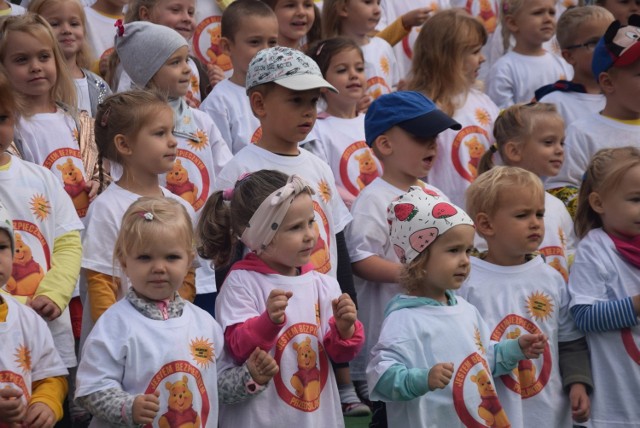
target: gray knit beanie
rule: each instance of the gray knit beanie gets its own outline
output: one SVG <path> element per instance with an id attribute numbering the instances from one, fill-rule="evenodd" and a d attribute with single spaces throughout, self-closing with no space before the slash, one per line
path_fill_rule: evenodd
<path id="1" fill-rule="evenodd" d="M 187 45 L 187 40 L 174 30 L 165 26 L 159 25 L 144 21 L 137 21 L 131 23 L 118 25 L 117 33 L 115 37 L 115 49 L 123 67 L 134 83 L 143 89 L 172 54 L 178 49 Z"/>

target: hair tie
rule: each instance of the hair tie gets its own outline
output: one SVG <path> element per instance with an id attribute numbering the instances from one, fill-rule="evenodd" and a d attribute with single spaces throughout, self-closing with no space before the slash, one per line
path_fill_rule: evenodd
<path id="1" fill-rule="evenodd" d="M 154 215 L 150 212 L 146 211 L 140 211 L 142 212 L 137 212 L 138 215 L 147 221 L 151 221 L 154 219 Z"/>
<path id="2" fill-rule="evenodd" d="M 505 0 L 504 0 L 502 4 L 502 10 L 504 14 L 508 13 L 509 7 L 508 2 Z"/>
<path id="3" fill-rule="evenodd" d="M 111 106 L 108 106 L 101 118 L 100 124 L 102 127 L 106 127 L 108 124 L 109 114 L 110 116 L 111 110 Z"/>
<path id="4" fill-rule="evenodd" d="M 231 201 L 232 198 L 234 194 L 234 188 L 230 188 L 223 190 L 222 195 L 223 201 Z"/>
<path id="5" fill-rule="evenodd" d="M 124 34 L 125 29 L 123 24 L 123 20 L 121 19 L 117 19 L 113 26 L 117 28 L 117 35 L 122 37 Z"/>
<path id="6" fill-rule="evenodd" d="M 491 145 L 490 148 L 489 147 L 491 153 L 496 153 L 498 151 L 498 147 L 496 143 L 495 143 Z"/>

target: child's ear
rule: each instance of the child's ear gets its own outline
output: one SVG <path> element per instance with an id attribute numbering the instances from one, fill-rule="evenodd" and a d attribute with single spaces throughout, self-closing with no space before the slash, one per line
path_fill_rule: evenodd
<path id="1" fill-rule="evenodd" d="M 597 77 L 599 77 L 598 82 L 603 93 L 606 94 L 612 94 L 615 90 L 614 83 L 611 74 L 608 72 L 603 72 Z"/>
<path id="2" fill-rule="evenodd" d="M 383 156 L 390 156 L 393 152 L 393 147 L 390 140 L 385 134 L 382 134 L 376 138 L 373 142 L 372 147 L 375 146 L 377 151 Z"/>
<path id="3" fill-rule="evenodd" d="M 495 235 L 495 230 L 490 218 L 488 214 L 483 212 L 479 212 L 476 216 L 474 223 L 477 231 L 480 236 L 485 237 L 489 237 Z"/>
<path id="4" fill-rule="evenodd" d="M 504 21 L 509 31 L 514 34 L 518 32 L 518 27 L 516 23 L 516 21 L 513 15 L 506 15 Z"/>
<path id="5" fill-rule="evenodd" d="M 230 50 L 230 46 L 232 42 L 226 37 L 222 37 L 219 42 L 219 46 L 225 54 L 229 55 L 231 54 Z"/>
<path id="6" fill-rule="evenodd" d="M 562 49 L 561 52 L 563 59 L 572 66 L 575 67 L 576 63 L 576 62 L 573 56 L 573 50 L 569 49 Z"/>
<path id="7" fill-rule="evenodd" d="M 266 113 L 265 103 L 264 105 L 265 98 L 263 94 L 258 91 L 253 91 L 250 96 L 250 102 L 251 108 L 255 116 L 259 119 L 265 117 Z"/>
<path id="8" fill-rule="evenodd" d="M 603 214 L 604 210 L 603 203 L 601 196 L 596 192 L 591 192 L 588 197 L 588 201 L 590 206 L 595 212 L 599 214 Z"/>
<path id="9" fill-rule="evenodd" d="M 338 5 L 336 5 L 337 11 L 337 15 L 342 18 L 347 18 L 348 14 L 346 0 L 344 1 L 338 2 Z"/>
<path id="10" fill-rule="evenodd" d="M 146 6 L 140 6 L 140 7 L 138 10 L 138 14 L 140 18 L 141 21 L 150 21 L 150 12 L 148 7 Z"/>
<path id="11" fill-rule="evenodd" d="M 508 141 L 504 146 L 502 153 L 504 157 L 503 160 L 510 164 L 518 163 L 522 161 L 522 155 L 521 144 L 512 141 Z"/>
<path id="12" fill-rule="evenodd" d="M 122 134 L 117 134 L 114 138 L 114 143 L 117 153 L 124 156 L 131 155 L 132 149 L 130 142 L 127 141 L 127 137 Z"/>

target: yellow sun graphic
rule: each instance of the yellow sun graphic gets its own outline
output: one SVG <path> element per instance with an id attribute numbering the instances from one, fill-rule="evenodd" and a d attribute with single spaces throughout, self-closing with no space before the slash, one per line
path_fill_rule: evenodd
<path id="1" fill-rule="evenodd" d="M 318 185 L 318 189 L 317 190 L 319 194 L 325 203 L 329 202 L 332 196 L 331 193 L 331 189 L 328 184 L 326 180 L 321 180 Z"/>
<path id="2" fill-rule="evenodd" d="M 478 350 L 484 355 L 486 354 L 486 351 L 481 339 L 480 331 L 479 331 L 478 327 L 475 327 L 474 336 L 475 344 Z"/>
<path id="3" fill-rule="evenodd" d="M 430 7 L 432 12 L 436 12 L 439 8 L 439 6 L 437 2 L 432 2 Z"/>
<path id="4" fill-rule="evenodd" d="M 38 220 L 42 221 L 46 220 L 51 211 L 51 206 L 49 202 L 44 195 L 40 194 L 35 194 L 30 201 L 32 213 L 38 218 Z"/>
<path id="5" fill-rule="evenodd" d="M 477 108 L 475 112 L 475 115 L 476 119 L 481 125 L 486 126 L 490 124 L 491 120 L 491 118 L 488 112 L 483 108 Z"/>
<path id="6" fill-rule="evenodd" d="M 201 150 L 208 145 L 208 137 L 205 131 L 198 129 L 195 133 L 199 140 L 200 141 L 193 140 L 189 140 L 188 143 L 191 148 L 197 151 Z"/>
<path id="7" fill-rule="evenodd" d="M 389 60 L 386 56 L 383 56 L 380 60 L 380 65 L 385 75 L 389 75 L 390 71 L 390 67 Z"/>
<path id="8" fill-rule="evenodd" d="M 566 249 L 566 237 L 564 232 L 560 226 L 558 229 L 558 234 L 560 239 L 561 245 L 563 249 Z"/>
<path id="9" fill-rule="evenodd" d="M 214 361 L 215 357 L 214 347 L 212 342 L 206 338 L 196 338 L 190 342 L 190 352 L 193 358 L 197 364 L 204 368 L 208 367 L 208 365 Z"/>
<path id="10" fill-rule="evenodd" d="M 526 307 L 527 311 L 531 317 L 539 321 L 543 321 L 550 317 L 554 309 L 554 305 L 551 298 L 546 294 L 542 292 L 535 292 L 528 297 L 526 303 Z"/>
<path id="11" fill-rule="evenodd" d="M 196 76 L 192 74 L 190 80 L 190 85 L 193 92 L 194 90 L 194 92 L 199 90 L 199 84 L 198 79 Z"/>
<path id="12" fill-rule="evenodd" d="M 14 354 L 15 358 L 15 361 L 25 373 L 31 371 L 31 353 L 29 349 L 24 345 L 18 346 Z"/>

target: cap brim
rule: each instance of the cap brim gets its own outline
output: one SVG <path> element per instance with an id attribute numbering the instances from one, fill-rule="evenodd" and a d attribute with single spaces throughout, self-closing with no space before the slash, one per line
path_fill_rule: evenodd
<path id="1" fill-rule="evenodd" d="M 430 112 L 412 119 L 395 124 L 407 132 L 417 137 L 424 138 L 433 137 L 448 129 L 459 130 L 462 128 L 461 124 L 456 121 L 440 110 L 437 109 Z"/>
<path id="2" fill-rule="evenodd" d="M 338 90 L 330 84 L 323 78 L 319 76 L 311 74 L 302 74 L 300 75 L 288 76 L 274 81 L 274 83 L 289 89 L 297 91 L 311 90 L 312 89 L 326 88 L 338 94 Z"/>

